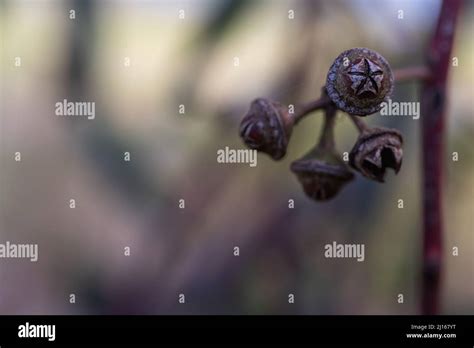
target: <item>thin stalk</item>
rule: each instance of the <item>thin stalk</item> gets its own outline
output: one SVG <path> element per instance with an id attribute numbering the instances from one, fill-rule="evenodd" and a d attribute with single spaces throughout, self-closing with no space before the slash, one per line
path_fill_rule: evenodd
<path id="1" fill-rule="evenodd" d="M 297 123 L 303 118 L 309 114 L 317 110 L 326 108 L 326 107 L 332 103 L 332 102 L 329 97 L 325 94 L 323 94 L 320 98 L 307 103 L 300 107 L 298 109 L 294 116 L 294 120 L 295 124 Z"/>
<path id="2" fill-rule="evenodd" d="M 422 135 L 423 171 L 423 247 L 421 301 L 421 313 L 427 315 L 438 314 L 439 310 L 440 287 L 442 275 L 443 222 L 442 197 L 443 164 L 445 128 L 445 112 L 446 90 L 448 71 L 451 60 L 451 54 L 457 18 L 461 7 L 462 0 L 443 0 L 435 32 L 428 49 L 427 63 L 431 73 L 431 77 L 423 82 L 421 93 Z"/>
<path id="3" fill-rule="evenodd" d="M 350 119 L 352 120 L 359 132 L 360 133 L 361 133 L 366 130 L 370 128 L 369 127 L 361 118 L 351 114 L 349 114 Z"/>
<path id="4" fill-rule="evenodd" d="M 325 118 L 318 145 L 318 149 L 325 150 L 331 150 L 335 148 L 334 132 L 335 124 L 335 119 L 337 108 L 331 105 L 325 108 Z"/>

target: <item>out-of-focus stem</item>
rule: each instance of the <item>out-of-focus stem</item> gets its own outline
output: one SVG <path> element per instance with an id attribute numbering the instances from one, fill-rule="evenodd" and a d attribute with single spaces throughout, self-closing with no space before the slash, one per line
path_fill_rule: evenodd
<path id="1" fill-rule="evenodd" d="M 421 314 L 438 314 L 439 308 L 440 289 L 442 273 L 442 243 L 443 225 L 442 192 L 445 122 L 446 89 L 448 72 L 451 61 L 451 53 L 458 14 L 461 7 L 462 0 L 443 0 L 435 32 L 430 43 L 427 53 L 427 62 L 430 72 L 430 77 L 423 82 L 421 94 L 422 134 L 423 173 L 423 244 L 421 302 Z"/>

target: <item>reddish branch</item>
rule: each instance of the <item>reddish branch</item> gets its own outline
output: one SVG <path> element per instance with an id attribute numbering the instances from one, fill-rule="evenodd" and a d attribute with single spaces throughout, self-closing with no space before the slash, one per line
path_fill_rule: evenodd
<path id="1" fill-rule="evenodd" d="M 442 212 L 442 191 L 443 169 L 445 122 L 446 90 L 448 71 L 452 60 L 451 53 L 456 24 L 462 0 L 443 0 L 442 5 L 435 32 L 428 49 L 427 64 L 431 76 L 423 81 L 421 93 L 422 133 L 423 165 L 423 251 L 421 309 L 422 314 L 437 314 L 439 309 L 440 286 L 442 267 L 442 231 L 443 227 Z"/>

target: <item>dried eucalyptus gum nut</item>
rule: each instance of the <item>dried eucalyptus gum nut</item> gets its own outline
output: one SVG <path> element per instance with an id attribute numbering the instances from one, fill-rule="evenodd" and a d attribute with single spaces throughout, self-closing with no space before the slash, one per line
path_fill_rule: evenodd
<path id="1" fill-rule="evenodd" d="M 336 196 L 341 189 L 349 182 L 353 179 L 354 175 L 340 158 L 340 156 L 328 151 L 321 151 L 317 149 L 300 159 L 295 161 L 291 165 L 291 170 L 295 173 L 307 196 L 317 201 L 322 201 L 329 200 Z"/>
<path id="2" fill-rule="evenodd" d="M 351 167 L 355 169 L 368 178 L 380 182 L 385 182 L 386 168 L 392 168 L 398 174 L 402 164 L 403 152 L 402 148 L 403 142 L 403 138 L 399 130 L 380 127 L 376 128 L 371 128 L 363 132 L 359 137 L 349 155 L 349 162 Z"/>
<path id="3" fill-rule="evenodd" d="M 383 102 L 387 102 L 393 92 L 394 82 L 393 74 L 389 65 L 385 58 L 378 53 L 367 48 L 353 48 L 342 53 L 337 57 L 329 70 L 327 77 L 326 89 L 330 98 L 336 105 L 340 109 L 348 113 L 361 116 L 372 114 L 380 110 Z"/>
<path id="4" fill-rule="evenodd" d="M 271 156 L 274 160 L 279 160 L 285 156 L 287 147 L 291 134 L 293 126 L 293 120 L 288 113 L 288 109 L 279 103 L 265 98 L 257 98 L 251 104 L 250 108 L 242 120 L 240 127 L 240 134 L 245 143 L 249 148 L 266 153 Z"/>

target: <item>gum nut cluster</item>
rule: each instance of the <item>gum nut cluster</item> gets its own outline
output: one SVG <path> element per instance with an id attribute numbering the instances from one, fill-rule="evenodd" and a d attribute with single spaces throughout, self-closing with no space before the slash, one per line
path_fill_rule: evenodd
<path id="1" fill-rule="evenodd" d="M 367 48 L 355 48 L 342 52 L 333 63 L 329 70 L 323 96 L 328 95 L 328 103 L 320 108 L 325 110 L 326 122 L 318 145 L 301 158 L 292 162 L 290 168 L 297 178 L 307 196 L 317 201 L 323 201 L 331 199 L 337 195 L 343 187 L 353 180 L 354 176 L 351 168 L 370 180 L 384 182 L 387 169 L 391 167 L 397 174 L 401 168 L 403 153 L 403 138 L 399 130 L 379 127 L 360 126 L 360 133 L 349 155 L 349 166 L 344 162 L 341 155 L 335 151 L 333 132 L 336 111 L 341 110 L 351 115 L 357 124 L 363 122 L 356 117 L 370 115 L 380 110 L 383 103 L 388 101 L 393 91 L 394 77 L 388 62 L 379 53 Z M 268 154 L 275 160 L 280 160 L 285 156 L 296 118 L 289 114 L 287 107 L 275 101 L 265 98 L 256 98 L 251 104 L 240 125 L 240 135 L 248 147 Z"/>

